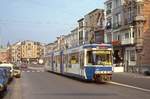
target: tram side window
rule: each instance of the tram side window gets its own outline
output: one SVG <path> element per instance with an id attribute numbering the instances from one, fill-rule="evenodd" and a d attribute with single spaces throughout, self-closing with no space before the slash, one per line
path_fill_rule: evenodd
<path id="1" fill-rule="evenodd" d="M 56 57 L 57 61 L 57 64 L 60 64 L 60 59 L 61 61 L 60 56 L 56 56 L 57 58 Z"/>
<path id="2" fill-rule="evenodd" d="M 70 54 L 70 59 L 69 63 L 72 64 L 77 64 L 78 62 L 78 53 L 72 53 L 74 54 Z"/>

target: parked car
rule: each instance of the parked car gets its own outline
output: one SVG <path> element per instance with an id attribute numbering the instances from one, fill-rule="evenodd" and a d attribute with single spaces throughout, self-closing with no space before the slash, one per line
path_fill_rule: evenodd
<path id="1" fill-rule="evenodd" d="M 15 66 L 14 69 L 14 77 L 20 78 L 21 76 L 21 71 L 19 66 Z"/>
<path id="2" fill-rule="evenodd" d="M 4 69 L 4 70 L 6 73 L 6 75 L 8 79 L 8 84 L 12 79 L 10 69 L 10 67 L 0 67 L 0 69 Z"/>
<path id="3" fill-rule="evenodd" d="M 2 92 L 6 90 L 7 90 L 7 85 L 8 81 L 7 72 L 5 69 L 0 68 L 0 92 Z"/>
<path id="4" fill-rule="evenodd" d="M 145 71 L 144 70 L 144 75 L 149 76 L 150 76 L 150 69 Z"/>
<path id="5" fill-rule="evenodd" d="M 8 64 L 4 63 L 6 64 L 0 64 L 0 68 L 7 68 L 9 70 L 10 74 L 10 79 L 13 79 L 13 74 L 14 76 L 13 72 L 14 74 L 14 68 L 13 70 L 14 65 L 12 64 Z"/>

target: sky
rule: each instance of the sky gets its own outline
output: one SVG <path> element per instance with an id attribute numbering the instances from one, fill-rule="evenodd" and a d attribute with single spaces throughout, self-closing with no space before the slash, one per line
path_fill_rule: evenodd
<path id="1" fill-rule="evenodd" d="M 50 43 L 54 41 L 58 36 L 63 35 L 69 34 L 71 30 L 73 30 L 76 26 L 77 28 L 77 20 L 78 20 L 91 11 L 97 8 L 101 9 L 104 8 L 104 1 L 107 1 L 105 0 L 0 0 L 0 45 L 6 45 L 9 41 L 11 45 L 12 44 L 18 41 L 29 40 L 37 41 L 45 43 Z"/>

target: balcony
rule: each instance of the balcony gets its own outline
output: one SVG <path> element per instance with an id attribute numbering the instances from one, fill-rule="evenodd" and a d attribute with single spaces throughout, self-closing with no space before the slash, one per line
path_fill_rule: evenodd
<path id="1" fill-rule="evenodd" d="M 111 10 L 111 9 L 107 10 L 106 12 L 107 16 L 109 13 L 110 15 L 112 11 Z"/>
<path id="2" fill-rule="evenodd" d="M 127 38 L 129 39 L 125 39 L 121 41 L 121 44 L 124 45 L 134 44 L 135 42 L 134 43 L 134 38 Z"/>
<path id="3" fill-rule="evenodd" d="M 145 22 L 146 20 L 144 16 L 140 15 L 139 15 L 135 17 L 134 20 L 135 22 L 139 21 L 138 22 L 140 21 Z"/>

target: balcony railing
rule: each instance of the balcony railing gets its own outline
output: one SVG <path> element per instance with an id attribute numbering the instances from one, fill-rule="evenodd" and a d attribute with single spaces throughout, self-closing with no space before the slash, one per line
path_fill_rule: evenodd
<path id="1" fill-rule="evenodd" d="M 112 12 L 111 9 L 107 10 L 106 13 L 107 15 L 111 13 Z"/>
<path id="2" fill-rule="evenodd" d="M 127 38 L 129 39 L 125 39 L 121 41 L 122 46 L 123 45 L 134 44 L 135 42 L 134 43 L 134 38 Z"/>
<path id="3" fill-rule="evenodd" d="M 134 21 L 144 21 L 142 22 L 146 21 L 145 17 L 141 15 L 137 15 L 134 19 Z"/>

